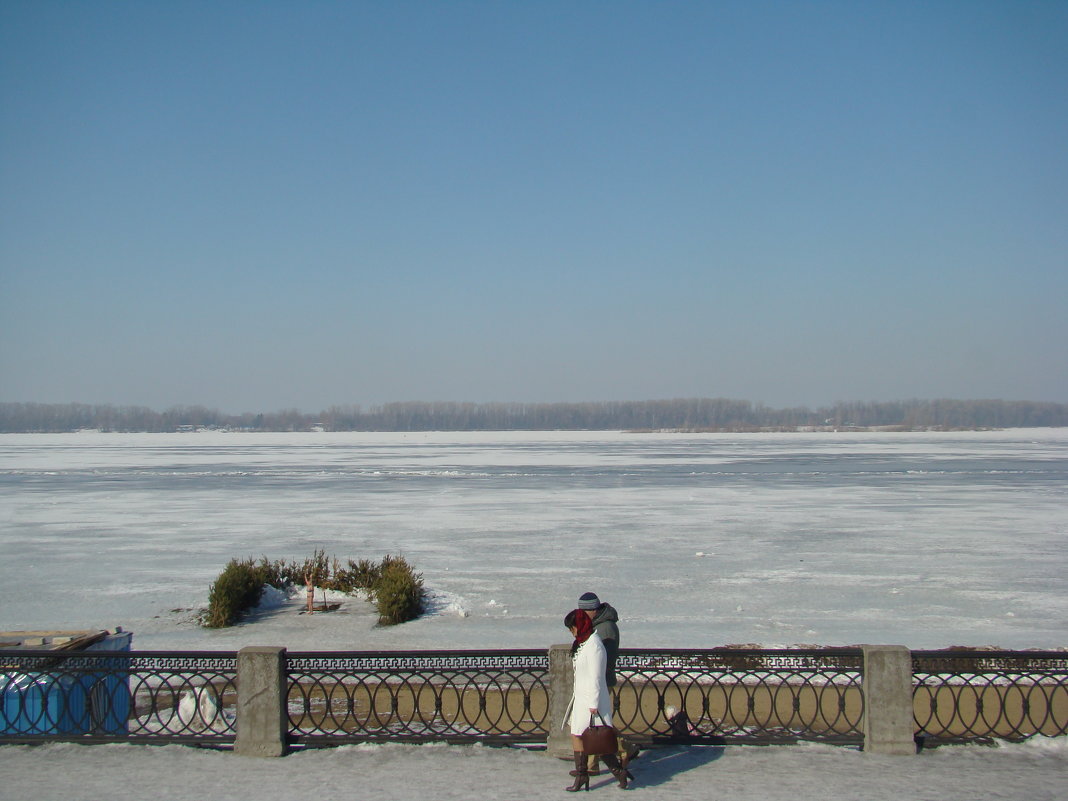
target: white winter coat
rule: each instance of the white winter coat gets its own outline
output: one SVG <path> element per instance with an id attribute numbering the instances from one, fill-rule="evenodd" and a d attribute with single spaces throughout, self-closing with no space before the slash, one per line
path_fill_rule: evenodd
<path id="1" fill-rule="evenodd" d="M 591 714 L 590 709 L 596 707 L 605 724 L 611 725 L 612 700 L 605 679 L 607 656 L 603 642 L 597 634 L 593 633 L 577 650 L 573 658 L 574 672 L 574 687 L 570 707 L 570 715 L 564 718 L 569 721 L 570 730 L 573 735 L 580 735 L 589 726 Z"/>

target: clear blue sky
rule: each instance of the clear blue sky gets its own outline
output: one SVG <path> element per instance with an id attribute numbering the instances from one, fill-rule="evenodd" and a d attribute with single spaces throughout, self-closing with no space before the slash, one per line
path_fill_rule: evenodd
<path id="1" fill-rule="evenodd" d="M 779 406 L 940 397 L 1068 401 L 1068 1 L 808 2 L 69 2 L 2 0 L 0 4 L 0 400 L 148 405 L 202 404 L 232 413 L 404 400 L 561 401 L 731 397 Z"/>

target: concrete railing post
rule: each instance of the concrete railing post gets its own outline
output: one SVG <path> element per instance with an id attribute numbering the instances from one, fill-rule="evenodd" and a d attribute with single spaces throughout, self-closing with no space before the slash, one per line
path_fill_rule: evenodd
<path id="1" fill-rule="evenodd" d="M 914 735 L 911 651 L 904 646 L 865 645 L 863 649 L 863 680 L 864 714 L 863 718 L 864 752 L 869 753 L 899 755 L 916 754 Z"/>
<path id="2" fill-rule="evenodd" d="M 553 645 L 549 649 L 548 728 L 549 732 L 546 745 L 546 755 L 563 759 L 570 759 L 573 753 L 569 727 L 565 727 L 565 716 L 573 691 L 573 669 L 570 645 Z"/>
<path id="3" fill-rule="evenodd" d="M 275 757 L 284 755 L 287 750 L 288 718 L 286 708 L 286 648 L 251 646 L 238 651 L 237 684 L 238 688 L 235 753 L 248 756 Z"/>

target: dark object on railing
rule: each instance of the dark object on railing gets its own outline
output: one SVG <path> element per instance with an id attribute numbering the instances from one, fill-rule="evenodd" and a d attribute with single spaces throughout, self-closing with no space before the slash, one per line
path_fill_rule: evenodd
<path id="1" fill-rule="evenodd" d="M 941 742 L 988 741 L 995 739 L 1022 740 L 1035 735 L 1055 736 L 1068 734 L 1068 652 L 1021 651 L 949 650 L 945 651 L 912 651 L 914 712 L 917 734 L 926 745 Z"/>
<path id="2" fill-rule="evenodd" d="M 685 710 L 680 710 L 667 719 L 670 734 L 669 737 L 671 742 L 676 743 L 691 743 L 695 738 L 696 731 L 691 723 Z"/>

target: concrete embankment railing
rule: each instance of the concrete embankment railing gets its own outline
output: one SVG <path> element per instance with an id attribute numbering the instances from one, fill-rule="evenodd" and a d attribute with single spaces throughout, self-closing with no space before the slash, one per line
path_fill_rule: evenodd
<path id="1" fill-rule="evenodd" d="M 230 748 L 247 755 L 277 756 L 292 748 L 389 741 L 544 745 L 551 756 L 568 756 L 571 748 L 562 723 L 571 692 L 572 669 L 568 645 L 542 650 L 363 652 L 290 652 L 278 647 L 250 647 L 238 652 L 139 652 L 112 654 L 0 651 L 0 742 L 179 742 Z M 1068 734 L 1068 652 L 910 651 L 902 646 L 875 646 L 848 648 L 772 649 L 622 649 L 617 665 L 614 722 L 623 735 L 634 742 L 744 744 L 807 740 L 863 746 L 868 753 L 914 754 L 918 743 L 987 741 Z"/>

